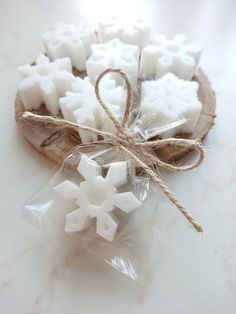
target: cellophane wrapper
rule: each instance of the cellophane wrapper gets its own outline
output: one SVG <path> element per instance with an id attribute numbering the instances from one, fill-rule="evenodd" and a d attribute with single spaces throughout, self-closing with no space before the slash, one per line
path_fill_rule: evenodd
<path id="1" fill-rule="evenodd" d="M 136 168 L 134 163 L 123 154 L 120 151 L 117 147 L 111 147 L 105 143 L 101 143 L 84 149 L 78 146 L 71 154 L 67 156 L 62 164 L 57 166 L 52 172 L 50 176 L 45 182 L 29 199 L 24 206 L 23 212 L 23 216 L 26 220 L 40 228 L 43 231 L 53 227 L 58 232 L 62 232 L 65 237 L 73 237 L 77 239 L 78 246 L 84 248 L 90 253 L 110 265 L 118 271 L 137 281 L 144 281 L 148 268 L 155 228 L 156 212 L 159 200 L 155 190 L 150 183 L 149 178 Z M 93 160 L 101 166 L 103 175 L 105 177 L 110 164 L 117 161 L 127 161 L 128 167 L 128 183 L 116 189 L 120 192 L 131 191 L 142 204 L 140 207 L 132 211 L 128 214 L 117 208 L 113 212 L 119 222 L 118 228 L 112 241 L 108 241 L 100 236 L 96 232 L 96 218 L 93 218 L 92 224 L 87 228 L 81 231 L 73 232 L 68 233 L 64 231 L 66 214 L 78 208 L 74 200 L 65 201 L 58 198 L 53 188 L 64 181 L 69 180 L 79 185 L 84 179 L 76 170 L 82 155 L 86 155 L 91 160 Z"/>

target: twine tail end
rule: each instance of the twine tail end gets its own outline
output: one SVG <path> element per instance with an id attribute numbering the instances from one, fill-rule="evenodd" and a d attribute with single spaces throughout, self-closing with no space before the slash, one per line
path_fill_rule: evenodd
<path id="1" fill-rule="evenodd" d="M 197 232 L 201 233 L 205 232 L 204 231 L 203 227 L 199 224 L 195 222 L 194 224 L 192 223 L 193 226 Z"/>

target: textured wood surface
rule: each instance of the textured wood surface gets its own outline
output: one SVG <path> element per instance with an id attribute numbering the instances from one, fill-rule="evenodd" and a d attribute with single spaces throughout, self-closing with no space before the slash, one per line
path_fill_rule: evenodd
<path id="1" fill-rule="evenodd" d="M 80 138 L 77 132 L 66 129 L 67 128 L 58 130 L 53 123 L 38 123 L 27 121 L 21 119 L 22 113 L 25 111 L 23 103 L 18 92 L 15 101 L 15 115 L 18 126 L 23 133 L 25 137 L 32 146 L 48 158 L 57 163 L 62 161 L 74 148 L 75 146 L 80 144 Z M 214 121 L 216 102 L 215 95 L 211 87 L 209 80 L 200 68 L 194 78 L 199 84 L 199 89 L 198 96 L 203 105 L 199 119 L 193 134 L 181 134 L 177 136 L 179 137 L 194 139 L 202 139 L 206 136 Z M 156 152 L 160 158 L 166 161 L 171 161 L 173 162 L 178 160 L 188 153 L 188 151 L 180 149 L 175 149 L 172 147 L 165 147 L 165 149 L 160 149 Z M 32 111 L 38 114 L 49 114 L 43 104 L 38 111 Z M 73 73 L 77 75 L 79 73 Z"/>

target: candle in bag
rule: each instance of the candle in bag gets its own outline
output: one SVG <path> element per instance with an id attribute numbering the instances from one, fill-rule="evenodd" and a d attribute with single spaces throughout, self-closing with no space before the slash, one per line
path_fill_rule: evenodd
<path id="1" fill-rule="evenodd" d="M 119 192 L 117 188 L 127 183 L 127 163 L 124 161 L 117 162 L 110 164 L 109 169 L 105 178 L 102 175 L 102 168 L 94 161 L 85 156 L 82 156 L 78 166 L 77 171 L 86 179 L 79 186 L 72 182 L 67 180 L 54 187 L 54 191 L 58 197 L 65 200 L 74 199 L 78 207 L 78 208 L 66 215 L 65 230 L 67 232 L 73 232 L 83 230 L 89 226 L 92 218 L 96 218 L 96 233 L 108 241 L 112 241 L 115 235 L 119 223 L 114 214 L 115 209 L 118 208 L 124 212 L 128 213 L 141 206 L 141 202 L 137 199 L 133 193 L 129 191 L 125 192 Z"/>

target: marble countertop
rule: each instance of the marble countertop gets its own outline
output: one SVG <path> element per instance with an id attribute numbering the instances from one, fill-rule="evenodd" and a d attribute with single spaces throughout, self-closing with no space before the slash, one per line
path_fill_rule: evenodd
<path id="1" fill-rule="evenodd" d="M 236 313 L 236 145 L 235 137 L 236 127 L 236 0 L 205 0 L 125 1 L 59 0 L 20 0 L 1 1 L 0 20 L 0 84 L 1 88 L 0 125 L 0 198 L 1 202 L 0 237 L 0 314 L 7 314 L 101 314 L 126 314 L 205 314 Z M 127 20 L 131 14 L 141 15 L 150 20 L 154 30 L 170 35 L 183 32 L 193 41 L 201 43 L 204 48 L 201 65 L 210 79 L 217 96 L 217 116 L 215 124 L 205 140 L 206 156 L 204 163 L 196 170 L 186 173 L 176 174 L 166 173 L 164 176 L 172 190 L 201 223 L 205 227 L 202 236 L 194 232 L 174 207 L 162 197 L 159 205 L 151 263 L 146 280 L 143 284 L 138 284 L 115 271 L 105 264 L 94 259 L 83 250 L 75 249 L 75 243 L 50 234 L 43 233 L 21 219 L 22 204 L 46 178 L 54 165 L 39 154 L 29 145 L 18 130 L 14 120 L 14 98 L 19 82 L 16 67 L 21 64 L 30 63 L 43 48 L 40 38 L 41 33 L 50 29 L 57 21 L 74 22 L 81 18 L 86 18 L 95 21 L 114 14 L 120 15 Z"/>

